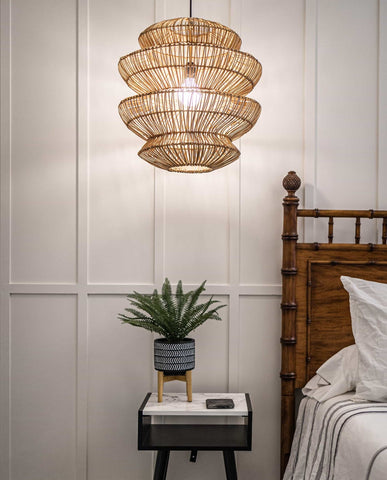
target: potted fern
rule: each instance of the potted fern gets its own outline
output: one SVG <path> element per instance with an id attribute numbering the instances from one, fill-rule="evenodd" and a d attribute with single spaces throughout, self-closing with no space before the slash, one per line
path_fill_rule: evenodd
<path id="1" fill-rule="evenodd" d="M 181 375 L 195 367 L 195 340 L 187 337 L 191 332 L 210 319 L 221 320 L 218 310 L 226 305 L 213 305 L 219 302 L 211 297 L 207 302 L 198 304 L 199 297 L 205 289 L 206 280 L 195 290 L 184 293 L 181 280 L 177 285 L 175 294 L 173 294 L 169 280 L 166 278 L 160 295 L 156 289 L 152 294 L 141 294 L 137 292 L 127 295 L 127 299 L 131 302 L 131 307 L 124 310 L 129 314 L 119 314 L 118 318 L 124 323 L 143 328 L 158 334 L 164 338 L 159 338 L 154 341 L 154 363 L 155 369 L 167 375 Z"/>

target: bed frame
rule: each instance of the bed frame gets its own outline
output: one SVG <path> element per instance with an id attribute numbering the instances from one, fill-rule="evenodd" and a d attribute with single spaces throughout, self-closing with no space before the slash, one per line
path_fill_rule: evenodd
<path id="1" fill-rule="evenodd" d="M 354 342 L 351 329 L 348 296 L 340 281 L 340 276 L 344 275 L 382 282 L 387 282 L 387 211 L 375 210 L 338 210 L 298 209 L 299 200 L 295 193 L 301 185 L 301 179 L 292 171 L 283 179 L 283 185 L 287 193 L 283 202 L 284 212 L 283 223 L 282 304 L 282 330 L 281 343 L 282 347 L 281 386 L 281 479 L 289 457 L 295 424 L 295 398 L 296 390 L 303 387 L 323 362 L 342 348 Z M 328 218 L 328 237 L 326 243 L 298 243 L 297 221 L 299 217 Z M 381 244 L 360 243 L 361 218 L 372 219 L 382 218 L 382 235 Z M 333 242 L 334 218 L 353 218 L 355 222 L 354 244 Z"/>

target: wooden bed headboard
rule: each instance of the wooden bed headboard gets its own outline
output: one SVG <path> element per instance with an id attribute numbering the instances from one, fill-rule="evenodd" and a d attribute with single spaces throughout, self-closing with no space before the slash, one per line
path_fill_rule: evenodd
<path id="1" fill-rule="evenodd" d="M 342 348 L 353 343 L 348 296 L 341 283 L 340 276 L 344 275 L 387 283 L 387 211 L 365 210 L 307 210 L 298 208 L 299 200 L 296 193 L 302 182 L 293 170 L 283 179 L 283 185 L 287 193 L 283 201 L 284 213 L 283 221 L 282 304 L 282 330 L 281 339 L 282 351 L 281 380 L 281 479 L 289 457 L 294 430 L 295 390 L 303 387 L 321 365 L 331 356 Z M 301 217 L 328 218 L 328 234 L 326 243 L 298 243 L 297 219 Z M 381 244 L 360 244 L 361 218 L 374 219 L 383 218 Z M 334 218 L 345 218 L 353 218 L 355 222 L 354 243 L 333 243 Z"/>

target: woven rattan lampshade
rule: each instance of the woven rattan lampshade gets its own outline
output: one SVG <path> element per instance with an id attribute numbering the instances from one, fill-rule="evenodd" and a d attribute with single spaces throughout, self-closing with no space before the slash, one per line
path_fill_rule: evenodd
<path id="1" fill-rule="evenodd" d="M 119 72 L 129 87 L 138 94 L 122 101 L 119 105 L 119 113 L 126 126 L 146 142 L 139 152 L 140 157 L 156 167 L 171 171 L 191 173 L 208 172 L 222 167 L 237 159 L 241 153 L 232 142 L 250 130 L 258 120 L 261 110 L 259 103 L 246 97 L 259 80 L 262 72 L 261 64 L 252 56 L 240 51 L 241 39 L 234 31 L 216 22 L 191 17 L 161 21 L 149 27 L 138 36 L 141 49 L 121 58 L 119 62 Z"/>

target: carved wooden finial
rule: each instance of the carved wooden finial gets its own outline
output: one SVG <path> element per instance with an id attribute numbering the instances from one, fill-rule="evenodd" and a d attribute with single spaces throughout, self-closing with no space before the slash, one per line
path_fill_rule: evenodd
<path id="1" fill-rule="evenodd" d="M 301 184 L 301 180 L 297 175 L 295 171 L 289 171 L 287 175 L 284 177 L 283 182 L 283 186 L 290 196 L 293 196 L 294 194 L 299 188 Z"/>

